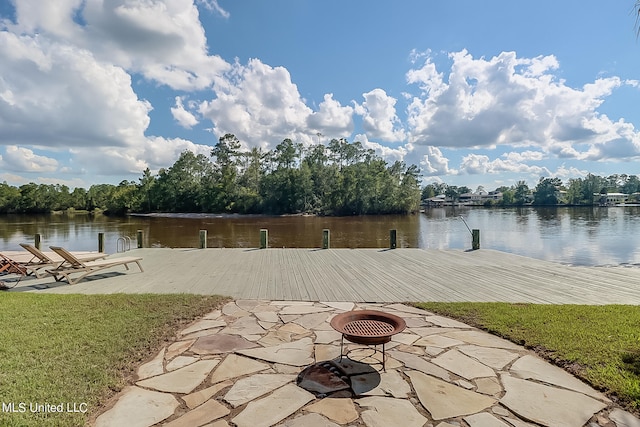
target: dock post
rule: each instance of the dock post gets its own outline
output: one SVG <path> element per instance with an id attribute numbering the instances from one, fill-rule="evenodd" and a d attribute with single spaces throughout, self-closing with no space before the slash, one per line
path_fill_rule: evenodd
<path id="1" fill-rule="evenodd" d="M 99 232 L 98 235 L 98 252 L 102 253 L 106 252 L 104 250 L 104 232 Z"/>
<path id="2" fill-rule="evenodd" d="M 325 249 L 329 249 L 330 247 L 330 230 L 328 229 L 323 229 L 323 235 L 322 248 Z"/>
<path id="3" fill-rule="evenodd" d="M 38 249 L 40 250 L 41 248 L 41 235 L 40 233 L 36 233 L 35 235 L 34 242 L 34 246 Z"/>
<path id="4" fill-rule="evenodd" d="M 266 229 L 260 229 L 260 249 L 264 249 L 268 248 L 268 230 Z"/>
<path id="5" fill-rule="evenodd" d="M 391 229 L 389 233 L 390 243 L 389 248 L 392 249 L 396 249 L 397 245 L 397 230 L 395 229 Z"/>
<path id="6" fill-rule="evenodd" d="M 199 233 L 199 248 L 202 249 L 206 249 L 207 247 L 207 230 L 200 230 Z"/>
<path id="7" fill-rule="evenodd" d="M 480 230 L 478 229 L 473 229 L 472 232 L 472 250 L 476 250 L 480 249 Z"/>
<path id="8" fill-rule="evenodd" d="M 137 230 L 137 248 L 143 248 L 143 230 Z"/>

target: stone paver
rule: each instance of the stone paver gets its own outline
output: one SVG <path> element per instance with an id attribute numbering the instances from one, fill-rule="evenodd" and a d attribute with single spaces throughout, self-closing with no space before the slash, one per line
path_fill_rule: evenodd
<path id="1" fill-rule="evenodd" d="M 610 414 L 610 419 L 616 423 L 616 427 L 640 427 L 640 420 L 629 413 L 620 409 L 616 408 Z"/>
<path id="2" fill-rule="evenodd" d="M 401 425 L 404 427 L 422 427 L 428 419 L 420 414 L 413 404 L 407 400 L 383 397 L 368 397 L 357 400 L 358 405 L 364 408 L 372 407 L 366 410 L 360 415 L 367 427 L 386 427 L 396 425 Z"/>
<path id="3" fill-rule="evenodd" d="M 433 359 L 433 363 L 458 375 L 469 380 L 476 378 L 495 376 L 495 371 L 489 367 L 469 357 L 454 349 L 440 355 Z"/>
<path id="4" fill-rule="evenodd" d="M 517 360 L 512 366 L 510 371 L 513 376 L 524 379 L 531 379 L 556 385 L 588 395 L 597 399 L 605 400 L 605 398 L 602 394 L 597 392 L 592 388 L 558 367 L 549 364 L 539 358 L 528 355 Z"/>
<path id="5" fill-rule="evenodd" d="M 122 393 L 116 404 L 108 411 L 100 415 L 95 422 L 95 427 L 125 426 L 136 427 L 149 427 L 171 416 L 179 405 L 178 401 L 173 395 L 169 394 L 146 390 L 133 386 L 129 386 Z"/>
<path id="6" fill-rule="evenodd" d="M 304 339 L 288 343 L 284 343 L 271 347 L 250 349 L 246 350 L 240 350 L 237 352 L 243 355 L 262 360 L 295 366 L 306 366 L 315 362 L 312 356 L 313 350 L 313 341 L 309 338 L 302 338 Z"/>
<path id="7" fill-rule="evenodd" d="M 358 419 L 359 415 L 352 400 L 351 399 L 337 398 L 326 398 L 320 400 L 317 402 L 310 405 L 305 408 L 306 411 L 317 413 L 322 415 L 336 423 L 345 424 L 352 422 Z"/>
<path id="8" fill-rule="evenodd" d="M 410 371 L 406 373 L 410 378 L 420 401 L 425 408 L 429 411 L 435 420 L 442 420 L 481 412 L 495 404 L 496 400 L 487 396 L 471 391 L 465 389 L 417 371 Z"/>
<path id="9" fill-rule="evenodd" d="M 243 378 L 237 381 L 224 397 L 225 401 L 231 404 L 234 408 L 239 406 L 274 390 L 294 380 L 296 376 L 289 374 L 258 374 Z"/>
<path id="10" fill-rule="evenodd" d="M 314 395 L 300 388 L 293 384 L 288 384 L 266 397 L 249 403 L 243 411 L 231 420 L 234 423 L 239 427 L 268 427 L 275 424 L 294 413 L 306 404 L 314 399 Z"/>
<path id="11" fill-rule="evenodd" d="M 524 418 L 549 427 L 581 427 L 595 414 L 607 406 L 604 402 L 596 400 L 583 394 L 512 377 L 505 374 L 500 376 L 506 392 L 500 402 L 514 412 Z"/>
<path id="12" fill-rule="evenodd" d="M 402 304 L 356 304 L 349 302 L 265 301 L 242 300 L 228 303 L 182 330 L 179 340 L 164 347 L 153 358 L 139 367 L 134 382 L 117 396 L 114 405 L 98 416 L 93 426 L 178 426 L 236 427 L 253 426 L 324 427 L 344 426 L 357 427 L 412 427 L 640 427 L 640 419 L 619 408 L 603 395 L 561 369 L 551 365 L 522 347 L 459 322 Z M 345 341 L 345 357 L 339 358 L 341 335 L 332 329 L 329 322 L 338 312 L 373 308 L 398 315 L 407 320 L 407 328 L 386 345 L 386 372 L 381 372 L 381 353 L 373 353 L 372 349 Z M 297 385 L 298 378 L 312 371 L 304 369 L 324 360 L 332 360 L 339 387 L 320 387 L 310 392 Z M 303 384 L 318 384 L 305 377 Z"/>
<path id="13" fill-rule="evenodd" d="M 332 422 L 326 418 L 319 414 L 315 413 L 299 416 L 282 424 L 281 427 L 339 427 L 339 424 Z"/>
<path id="14" fill-rule="evenodd" d="M 162 374 L 164 371 L 163 365 L 166 352 L 166 350 L 164 347 L 152 360 L 140 366 L 137 371 L 137 375 L 138 379 L 143 379 Z"/>
<path id="15" fill-rule="evenodd" d="M 270 368 L 268 364 L 251 359 L 233 354 L 229 354 L 223 361 L 214 372 L 211 378 L 211 383 L 215 383 L 238 377 L 245 375 L 263 371 Z"/>
<path id="16" fill-rule="evenodd" d="M 471 427 L 509 427 L 509 425 L 489 413 L 484 412 L 471 415 L 463 418 L 466 423 Z"/>
<path id="17" fill-rule="evenodd" d="M 160 391 L 176 393 L 189 393 L 195 389 L 206 377 L 219 362 L 219 360 L 214 359 L 212 360 L 202 360 L 182 368 L 158 376 L 143 380 L 138 382 L 137 385 L 142 387 L 154 389 Z"/>
<path id="18" fill-rule="evenodd" d="M 222 417 L 230 413 L 230 410 L 220 403 L 215 400 L 208 400 L 207 402 L 172 421 L 164 425 L 164 427 L 185 427 L 200 426 Z"/>

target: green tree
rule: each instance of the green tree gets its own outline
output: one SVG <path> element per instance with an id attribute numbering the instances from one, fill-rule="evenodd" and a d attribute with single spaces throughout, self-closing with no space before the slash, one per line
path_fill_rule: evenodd
<path id="1" fill-rule="evenodd" d="M 6 213 L 13 212 L 17 211 L 20 203 L 21 194 L 19 189 L 13 186 L 8 185 L 6 181 L 0 184 L 0 213 Z"/>
<path id="2" fill-rule="evenodd" d="M 422 188 L 421 195 L 421 200 L 424 201 L 436 196 L 435 188 L 434 188 L 433 184 L 429 184 Z"/>
<path id="3" fill-rule="evenodd" d="M 325 213 L 329 204 L 329 197 L 335 176 L 333 172 L 333 166 L 329 166 L 329 158 L 327 154 L 327 150 L 325 146 L 320 143 L 309 148 L 302 164 L 307 166 L 310 172 L 312 184 L 312 190 L 309 211 L 316 213 Z"/>
<path id="4" fill-rule="evenodd" d="M 237 212 L 235 204 L 238 190 L 237 183 L 241 143 L 234 134 L 225 134 L 218 142 L 211 151 L 211 156 L 214 158 L 212 179 L 207 181 L 207 186 L 206 197 L 208 206 L 215 211 L 220 212 Z"/>
<path id="5" fill-rule="evenodd" d="M 277 169 L 292 169 L 295 165 L 296 161 L 299 151 L 296 146 L 291 139 L 287 138 L 275 147 L 274 158 L 277 165 Z"/>
<path id="6" fill-rule="evenodd" d="M 605 187 L 604 179 L 601 177 L 592 174 L 588 174 L 582 181 L 582 199 L 586 204 L 591 205 L 595 204 L 599 198 L 599 194 L 601 194 L 603 187 Z M 606 194 L 606 187 L 603 192 Z"/>
<path id="7" fill-rule="evenodd" d="M 514 191 L 514 203 L 519 206 L 523 205 L 527 202 L 529 193 L 529 188 L 525 181 L 520 180 L 516 183 Z"/>
<path id="8" fill-rule="evenodd" d="M 419 170 L 416 165 L 410 165 L 405 172 L 400 187 L 400 194 L 402 203 L 401 208 L 401 213 L 411 213 L 419 211 L 420 199 L 419 176 Z"/>
<path id="9" fill-rule="evenodd" d="M 511 206 L 516 203 L 515 202 L 515 190 L 511 188 L 506 188 L 500 192 L 502 192 L 502 200 L 498 203 L 502 206 Z"/>
<path id="10" fill-rule="evenodd" d="M 139 198 L 140 192 L 138 191 L 138 187 L 135 182 L 131 181 L 123 180 L 118 186 L 113 189 L 107 202 L 107 214 L 122 215 L 127 213 L 139 206 Z"/>
<path id="11" fill-rule="evenodd" d="M 236 201 L 237 211 L 243 213 L 259 213 L 262 205 L 261 187 L 263 182 L 265 171 L 264 161 L 266 155 L 261 148 L 253 147 L 250 152 L 241 153 L 240 159 L 241 165 L 241 172 L 237 182 L 237 199 Z"/>
<path id="12" fill-rule="evenodd" d="M 115 190 L 115 186 L 111 184 L 97 184 L 91 186 L 87 192 L 87 209 L 92 210 L 96 209 L 103 210 L 107 209 L 108 202 L 111 197 L 111 193 Z"/>
<path id="13" fill-rule="evenodd" d="M 458 186 L 448 186 L 444 193 L 447 198 L 451 200 L 453 205 L 455 205 L 459 199 L 460 192 L 459 194 L 458 190 Z"/>
<path id="14" fill-rule="evenodd" d="M 140 204 L 136 207 L 139 211 L 150 212 L 157 207 L 154 203 L 152 206 L 152 199 L 153 195 L 154 187 L 156 183 L 156 179 L 151 173 L 150 169 L 146 168 L 143 172 L 142 178 L 139 178 L 139 182 L 137 186 L 138 192 L 137 198 Z"/>
<path id="15" fill-rule="evenodd" d="M 73 207 L 75 209 L 82 210 L 87 209 L 87 191 L 83 188 L 77 187 L 71 192 L 70 199 L 70 207 Z"/>
<path id="16" fill-rule="evenodd" d="M 205 210 L 203 203 L 203 184 L 212 173 L 212 167 L 207 157 L 201 154 L 197 155 L 187 150 L 182 152 L 178 160 L 169 168 L 160 170 L 156 184 L 158 187 L 158 204 L 161 210 L 173 212 L 200 212 Z"/>
<path id="17" fill-rule="evenodd" d="M 640 181 L 636 175 L 631 175 L 626 178 L 626 179 L 622 186 L 621 190 L 623 193 L 630 194 L 638 192 L 640 192 Z"/>
<path id="18" fill-rule="evenodd" d="M 567 203 L 575 205 L 579 204 L 584 203 L 582 188 L 583 188 L 583 180 L 580 178 L 575 179 L 571 178 L 568 182 L 567 195 Z"/>
<path id="19" fill-rule="evenodd" d="M 558 178 L 547 178 L 541 177 L 536 187 L 533 202 L 536 205 L 556 205 L 559 201 L 559 192 L 563 182 Z"/>

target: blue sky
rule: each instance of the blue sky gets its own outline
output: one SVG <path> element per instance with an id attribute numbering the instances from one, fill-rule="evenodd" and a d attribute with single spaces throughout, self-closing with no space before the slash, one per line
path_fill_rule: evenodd
<path id="1" fill-rule="evenodd" d="M 550 1 L 528 2 L 498 1 L 354 1 L 107 0 L 0 0 L 0 180 L 16 186 L 29 182 L 65 184 L 72 187 L 137 179 L 147 166 L 153 171 L 170 166 L 184 149 L 207 155 L 221 134 L 234 133 L 246 147 L 273 148 L 286 137 L 307 145 L 339 138 L 361 142 L 388 160 L 419 165 L 425 184 L 434 181 L 490 189 L 524 180 L 533 187 L 540 177 L 578 178 L 588 174 L 640 174 L 640 110 L 640 42 L 634 28 L 633 1 Z"/>

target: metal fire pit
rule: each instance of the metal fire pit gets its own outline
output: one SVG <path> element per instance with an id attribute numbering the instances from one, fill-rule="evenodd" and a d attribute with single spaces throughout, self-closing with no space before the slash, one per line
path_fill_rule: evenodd
<path id="1" fill-rule="evenodd" d="M 333 328 L 342 334 L 340 356 L 341 360 L 343 356 L 344 339 L 357 344 L 370 345 L 376 346 L 382 344 L 382 369 L 386 371 L 385 364 L 386 357 L 385 352 L 385 344 L 390 341 L 392 336 L 402 331 L 406 328 L 406 322 L 400 317 L 384 312 L 373 310 L 357 310 L 339 314 L 334 317 L 330 323 Z"/>

